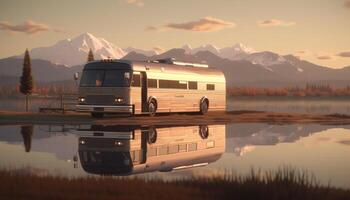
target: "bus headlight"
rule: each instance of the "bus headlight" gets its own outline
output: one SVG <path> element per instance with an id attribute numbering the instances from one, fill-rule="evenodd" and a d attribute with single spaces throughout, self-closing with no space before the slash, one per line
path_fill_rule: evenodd
<path id="1" fill-rule="evenodd" d="M 80 140 L 80 142 L 79 140 L 80 144 L 84 145 L 85 143 L 86 145 L 86 141 L 84 140 Z"/>
<path id="2" fill-rule="evenodd" d="M 121 141 L 115 141 L 115 145 L 118 146 L 123 146 L 123 142 Z"/>
<path id="3" fill-rule="evenodd" d="M 79 97 L 78 100 L 79 102 L 83 103 L 87 100 L 83 97 Z"/>
<path id="4" fill-rule="evenodd" d="M 115 98 L 115 102 L 120 103 L 124 101 L 124 99 L 122 98 Z"/>

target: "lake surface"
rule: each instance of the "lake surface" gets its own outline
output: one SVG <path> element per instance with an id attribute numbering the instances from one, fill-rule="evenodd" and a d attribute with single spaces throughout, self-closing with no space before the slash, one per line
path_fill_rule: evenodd
<path id="1" fill-rule="evenodd" d="M 57 174 L 65 176 L 81 176 L 106 174 L 117 176 L 148 178 L 159 178 L 169 180 L 177 178 L 190 178 L 198 176 L 217 176 L 226 173 L 249 174 L 251 168 L 266 170 L 274 170 L 284 166 L 290 166 L 299 169 L 307 170 L 315 175 L 321 184 L 327 185 L 329 181 L 332 186 L 350 188 L 350 126 L 332 126 L 309 124 L 275 125 L 259 123 L 245 124 L 211 125 L 145 127 L 137 126 L 94 126 L 88 125 L 74 126 L 70 125 L 58 126 L 43 125 L 11 126 L 0 126 L 0 166 L 15 169 L 25 169 L 37 174 Z"/>
<path id="2" fill-rule="evenodd" d="M 336 113 L 345 114 L 350 114 L 350 98 L 337 97 L 331 98 L 315 98 L 317 97 L 309 98 L 290 98 L 268 97 L 264 98 L 260 97 L 231 97 L 227 99 L 227 111 L 246 110 L 266 111 L 279 112 L 299 113 L 326 114 L 332 114 Z M 25 111 L 25 100 L 23 99 L 4 98 L 0 100 L 0 110 Z M 38 111 L 39 107 L 60 107 L 60 103 L 59 98 L 53 98 L 49 99 L 41 98 L 31 98 L 30 101 L 30 107 L 29 107 L 31 111 Z"/>

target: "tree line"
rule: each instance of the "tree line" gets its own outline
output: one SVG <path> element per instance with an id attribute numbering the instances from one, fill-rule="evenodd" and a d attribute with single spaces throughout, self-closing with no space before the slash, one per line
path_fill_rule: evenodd
<path id="1" fill-rule="evenodd" d="M 350 86 L 339 88 L 334 87 L 328 84 L 323 85 L 313 84 L 306 84 L 306 86 L 302 87 L 297 86 L 293 87 L 271 88 L 246 87 L 227 87 L 227 95 L 230 96 L 290 96 L 299 97 L 316 96 L 314 97 L 321 96 L 350 96 Z"/>

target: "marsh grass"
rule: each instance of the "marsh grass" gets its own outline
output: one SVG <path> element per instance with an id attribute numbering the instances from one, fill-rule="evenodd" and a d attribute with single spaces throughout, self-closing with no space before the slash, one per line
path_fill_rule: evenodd
<path id="1" fill-rule="evenodd" d="M 174 181 L 164 181 L 159 179 L 145 180 L 134 178 L 118 178 L 106 176 L 96 177 L 81 177 L 69 178 L 61 176 L 53 176 L 49 175 L 41 176 L 26 172 L 22 170 L 14 170 L 0 169 L 0 199 L 33 199 L 37 200 L 46 199 L 52 200 L 59 199 L 142 199 L 165 199 L 169 200 L 174 199 L 178 200 L 183 199 L 286 199 L 350 199 L 350 190 L 340 189 L 322 185 L 317 181 L 315 176 L 308 172 L 289 167 L 283 167 L 273 171 L 252 170 L 247 176 L 239 175 L 232 175 L 232 173 L 225 173 L 221 175 L 209 177 L 195 177 L 191 179 L 178 179 Z"/>

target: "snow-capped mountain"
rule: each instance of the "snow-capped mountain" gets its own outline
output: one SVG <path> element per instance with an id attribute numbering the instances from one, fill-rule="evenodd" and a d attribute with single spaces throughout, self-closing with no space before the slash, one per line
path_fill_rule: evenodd
<path id="1" fill-rule="evenodd" d="M 194 54 L 201 51 L 208 51 L 218 56 L 220 56 L 220 49 L 214 45 L 208 44 L 204 45 L 203 45 L 196 48 L 192 49 L 191 54 Z"/>
<path id="2" fill-rule="evenodd" d="M 251 48 L 249 47 L 242 44 L 242 43 L 238 43 L 232 46 L 233 47 L 228 47 L 220 49 L 220 57 L 225 58 L 232 60 L 239 60 L 243 59 L 249 55 L 250 54 L 256 52 Z"/>
<path id="3" fill-rule="evenodd" d="M 251 62 L 252 64 L 256 64 L 264 66 L 267 70 L 271 70 L 269 66 L 282 64 L 286 62 L 286 59 L 282 56 L 278 54 L 269 51 L 257 52 L 252 48 L 245 45 L 241 43 L 238 43 L 229 47 L 219 48 L 213 45 L 209 44 L 203 45 L 196 48 L 193 48 L 188 44 L 181 47 L 187 54 L 191 54 L 193 55 L 197 53 L 202 51 L 206 51 L 210 52 L 219 57 L 231 60 L 245 60 Z"/>
<path id="4" fill-rule="evenodd" d="M 187 54 L 195 54 L 201 51 L 208 51 L 222 58 L 226 58 L 232 60 L 241 60 L 245 58 L 250 55 L 250 54 L 255 52 L 253 49 L 240 43 L 238 43 L 234 45 L 229 47 L 219 48 L 214 45 L 208 44 L 200 46 L 196 48 L 192 48 L 191 46 L 187 44 L 180 48 L 184 49 Z"/>
<path id="5" fill-rule="evenodd" d="M 31 57 L 35 59 L 41 59 L 50 61 L 54 63 L 69 66 L 80 65 L 85 63 L 90 48 L 93 52 L 95 59 L 115 58 L 116 59 L 121 58 L 132 52 L 150 57 L 158 55 L 162 53 L 155 50 L 146 50 L 130 47 L 122 49 L 102 38 L 99 38 L 89 33 L 84 33 L 72 39 L 67 39 L 59 41 L 52 46 L 35 48 L 30 51 Z M 255 52 L 254 49 L 240 43 L 234 45 L 229 47 L 219 48 L 212 44 L 208 44 L 193 48 L 189 45 L 185 45 L 180 48 L 185 50 L 186 54 L 193 55 L 202 51 L 208 51 L 219 57 L 231 60 L 246 60 L 254 64 L 258 64 L 266 67 L 266 69 L 271 70 L 270 65 L 278 65 L 287 61 L 281 56 L 272 52 Z"/>
<path id="6" fill-rule="evenodd" d="M 35 48 L 30 51 L 31 57 L 41 59 L 48 60 L 55 63 L 71 66 L 82 64 L 86 62 L 89 49 L 93 51 L 95 59 L 114 58 L 118 59 L 126 55 L 126 52 L 122 49 L 114 45 L 106 40 L 102 38 L 98 38 L 93 35 L 89 33 L 84 33 L 72 39 L 67 39 L 59 41 L 52 46 Z"/>
<path id="7" fill-rule="evenodd" d="M 180 48 L 183 49 L 184 49 L 186 54 L 192 54 L 192 50 L 193 50 L 191 46 L 187 44 L 185 45 L 184 45 Z"/>
<path id="8" fill-rule="evenodd" d="M 123 49 L 125 53 L 128 53 L 126 54 L 133 52 L 140 54 L 142 54 L 146 56 L 152 56 L 157 55 L 161 52 L 157 52 L 156 50 L 144 50 L 136 48 L 130 47 Z"/>
<path id="9" fill-rule="evenodd" d="M 266 51 L 262 51 L 264 52 L 258 52 L 250 54 L 244 57 L 243 59 L 251 62 L 254 64 L 258 64 L 264 66 L 269 66 L 281 64 L 287 61 L 286 60 L 286 59 L 278 54 L 272 52 Z"/>

